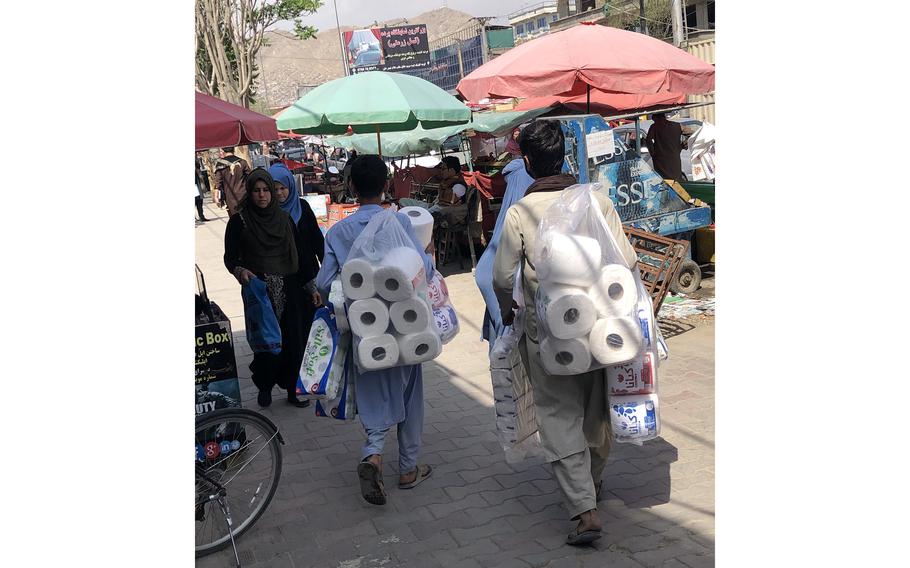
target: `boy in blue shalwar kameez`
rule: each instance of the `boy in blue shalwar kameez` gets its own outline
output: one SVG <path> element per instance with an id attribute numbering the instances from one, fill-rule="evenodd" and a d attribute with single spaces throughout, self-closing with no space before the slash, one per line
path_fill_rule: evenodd
<path id="1" fill-rule="evenodd" d="M 387 503 L 382 477 L 382 454 L 386 434 L 393 425 L 397 425 L 399 448 L 399 488 L 406 489 L 412 488 L 430 476 L 432 470 L 429 465 L 418 464 L 423 423 L 422 367 L 418 364 L 393 367 L 376 371 L 362 372 L 356 369 L 357 409 L 367 437 L 358 467 L 362 495 L 370 503 L 380 505 Z M 351 166 L 350 183 L 359 200 L 360 206 L 355 213 L 332 226 L 325 235 L 325 256 L 316 280 L 318 290 L 324 299 L 328 297 L 332 281 L 338 278 L 354 242 L 374 215 L 382 211 L 381 198 L 388 181 L 388 170 L 382 159 L 375 155 L 364 155 L 358 157 Z M 407 216 L 400 213 L 397 217 L 421 254 L 428 278 L 434 273 L 433 262 L 424 252 Z"/>

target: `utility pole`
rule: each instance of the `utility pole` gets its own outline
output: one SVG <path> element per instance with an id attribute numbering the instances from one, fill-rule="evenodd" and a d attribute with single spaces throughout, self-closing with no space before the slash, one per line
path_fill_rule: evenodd
<path id="1" fill-rule="evenodd" d="M 481 41 L 482 55 L 482 59 L 481 64 L 485 64 L 489 60 L 488 51 L 488 39 L 486 35 L 486 24 L 489 18 L 481 17 L 483 18 L 476 18 L 480 25 Z"/>
<path id="2" fill-rule="evenodd" d="M 341 50 L 341 54 L 343 66 L 344 75 L 347 76 L 350 74 L 349 72 L 346 54 L 344 46 L 343 33 L 340 26 L 338 15 L 337 6 L 336 0 L 333 0 L 333 5 L 335 13 L 336 25 L 339 35 L 339 42 Z"/>
<path id="3" fill-rule="evenodd" d="M 646 35 L 648 34 L 647 24 L 645 17 L 645 0 L 639 0 L 640 32 Z"/>
<path id="4" fill-rule="evenodd" d="M 671 0 L 671 22 L 673 34 L 673 41 L 675 46 L 679 48 L 682 43 L 683 34 L 682 33 L 682 20 L 681 0 Z"/>

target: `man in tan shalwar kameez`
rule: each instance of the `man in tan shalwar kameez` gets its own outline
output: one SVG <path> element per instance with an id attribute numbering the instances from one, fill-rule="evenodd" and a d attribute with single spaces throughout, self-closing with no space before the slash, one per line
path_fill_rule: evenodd
<path id="1" fill-rule="evenodd" d="M 564 157 L 564 136 L 558 121 L 536 120 L 521 133 L 520 147 L 529 172 L 535 179 L 524 197 L 508 210 L 493 269 L 493 284 L 502 312 L 503 323 L 510 324 L 514 317 L 512 296 L 517 265 L 522 264 L 525 321 L 524 334 L 519 344 L 521 358 L 531 380 L 541 441 L 546 459 L 550 462 L 572 519 L 580 522 L 567 538 L 569 544 L 587 544 L 601 537 L 602 525 L 596 509 L 604 469 L 612 438 L 606 397 L 605 374 L 602 369 L 574 376 L 553 376 L 546 372 L 541 361 L 534 299 L 538 288 L 538 279 L 530 255 L 534 247 L 539 222 L 548 207 L 559 198 L 562 190 L 577 183 L 573 176 L 560 173 Z M 621 222 L 609 197 L 599 192 L 594 195 L 627 264 L 634 268 L 638 256 L 622 230 Z"/>

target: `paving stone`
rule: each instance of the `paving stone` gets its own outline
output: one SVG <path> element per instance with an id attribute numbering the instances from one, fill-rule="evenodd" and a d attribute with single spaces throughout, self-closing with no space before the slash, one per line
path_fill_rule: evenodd
<path id="1" fill-rule="evenodd" d="M 680 562 L 688 568 L 713 568 L 715 565 L 715 558 L 713 552 L 712 554 L 702 555 L 684 555 L 679 557 Z"/>
<path id="2" fill-rule="evenodd" d="M 433 558 L 438 561 L 444 566 L 448 566 L 466 559 L 472 559 L 476 556 L 484 554 L 491 554 L 500 552 L 498 547 L 489 537 L 484 539 L 476 540 L 466 546 L 461 546 L 455 549 L 439 551 L 432 554 Z"/>

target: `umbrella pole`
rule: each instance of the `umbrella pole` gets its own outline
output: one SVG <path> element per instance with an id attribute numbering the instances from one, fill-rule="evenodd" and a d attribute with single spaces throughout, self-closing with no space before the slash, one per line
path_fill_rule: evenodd
<path id="1" fill-rule="evenodd" d="M 380 128 L 378 125 L 376 128 L 377 144 L 378 154 L 381 159 L 382 159 L 381 143 L 380 132 Z"/>
<path id="2" fill-rule="evenodd" d="M 636 115 L 635 120 L 635 129 L 636 137 L 635 135 L 636 147 L 636 152 L 639 158 L 641 158 L 641 145 L 639 125 L 640 120 L 640 116 Z"/>
<path id="3" fill-rule="evenodd" d="M 586 112 L 590 114 L 590 85 L 587 85 L 586 94 L 586 102 L 587 108 Z"/>

